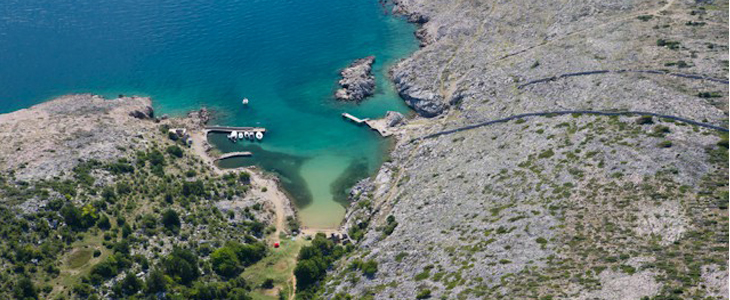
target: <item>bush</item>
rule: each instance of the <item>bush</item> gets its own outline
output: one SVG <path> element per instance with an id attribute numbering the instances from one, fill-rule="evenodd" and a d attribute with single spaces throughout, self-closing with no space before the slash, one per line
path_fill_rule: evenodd
<path id="1" fill-rule="evenodd" d="M 165 159 L 163 154 L 159 151 L 155 149 L 146 155 L 147 160 L 149 160 L 153 167 L 154 166 L 163 166 L 165 163 Z"/>
<path id="2" fill-rule="evenodd" d="M 420 291 L 419 292 L 416 296 L 416 299 L 426 299 L 431 297 L 431 290 L 429 289 L 425 289 Z"/>
<path id="3" fill-rule="evenodd" d="M 117 261 L 114 256 L 110 256 L 105 260 L 93 266 L 91 270 L 91 275 L 98 275 L 103 278 L 110 278 L 115 276 L 118 274 L 118 270 Z"/>
<path id="4" fill-rule="evenodd" d="M 157 220 L 153 215 L 149 214 L 143 217 L 141 221 L 141 226 L 147 234 L 152 234 L 154 233 L 157 226 Z"/>
<path id="5" fill-rule="evenodd" d="M 681 44 L 677 41 L 666 40 L 662 39 L 658 39 L 656 43 L 658 47 L 659 46 L 662 47 L 666 47 L 673 50 L 679 49 Z"/>
<path id="6" fill-rule="evenodd" d="M 722 97 L 723 94 L 720 92 L 714 91 L 716 92 L 702 92 L 698 93 L 698 97 L 703 98 L 717 98 Z"/>
<path id="7" fill-rule="evenodd" d="M 198 268 L 198 261 L 197 256 L 190 251 L 185 249 L 175 247 L 165 260 L 164 258 L 162 265 L 166 274 L 181 284 L 188 285 L 200 276 L 200 271 Z"/>
<path id="8" fill-rule="evenodd" d="M 130 164 L 125 161 L 120 161 L 113 163 L 108 164 L 105 168 L 106 170 L 115 175 L 117 175 L 125 173 L 133 173 L 134 171 L 134 167 Z"/>
<path id="9" fill-rule="evenodd" d="M 111 228 L 111 225 L 109 219 L 106 215 L 102 215 L 97 222 L 96 226 L 103 230 L 107 230 Z"/>
<path id="10" fill-rule="evenodd" d="M 23 276 L 16 283 L 14 289 L 14 295 L 19 299 L 38 299 L 38 292 L 36 288 L 30 278 Z"/>
<path id="11" fill-rule="evenodd" d="M 86 283 L 80 283 L 73 286 L 72 292 L 81 298 L 88 298 L 88 297 L 93 291 L 93 287 L 90 285 Z"/>
<path id="12" fill-rule="evenodd" d="M 95 257 L 95 258 L 100 256 L 103 253 L 100 250 L 96 249 L 93 252 L 93 257 Z"/>
<path id="13" fill-rule="evenodd" d="M 267 278 L 261 285 L 262 288 L 267 289 L 272 289 L 274 286 L 274 280 L 270 278 Z"/>
<path id="14" fill-rule="evenodd" d="M 178 214 L 175 210 L 169 209 L 168 209 L 162 213 L 162 223 L 164 227 L 174 233 L 178 233 L 180 228 L 181 224 Z"/>
<path id="15" fill-rule="evenodd" d="M 368 277 L 372 277 L 378 270 L 378 265 L 376 261 L 372 260 L 367 260 L 361 267 L 361 269 L 364 275 Z"/>
<path id="16" fill-rule="evenodd" d="M 202 196 L 205 192 L 205 188 L 203 182 L 199 180 L 197 180 L 193 182 L 184 181 L 182 188 L 182 192 L 184 196 L 188 196 L 192 195 L 197 196 Z"/>
<path id="17" fill-rule="evenodd" d="M 162 292 L 166 291 L 167 285 L 168 283 L 163 272 L 159 269 L 153 269 L 149 274 L 146 280 L 146 293 L 153 293 Z"/>
<path id="18" fill-rule="evenodd" d="M 167 153 L 175 157 L 181 158 L 183 156 L 183 152 L 181 148 L 176 145 L 172 145 L 167 147 L 166 150 Z"/>
<path id="19" fill-rule="evenodd" d="M 116 185 L 116 190 L 117 194 L 122 195 L 128 194 L 132 192 L 131 186 L 126 182 L 118 182 Z"/>
<path id="20" fill-rule="evenodd" d="M 219 249 L 218 249 L 211 254 L 210 259 L 212 266 L 213 270 L 219 275 L 226 277 L 233 277 L 238 275 L 243 270 L 240 266 L 240 262 L 236 253 L 231 247 L 225 246 Z"/>
<path id="21" fill-rule="evenodd" d="M 247 172 L 243 172 L 239 173 L 239 180 L 242 182 L 247 184 L 250 183 L 250 177 L 251 177 L 249 173 Z"/>
<path id="22" fill-rule="evenodd" d="M 671 141 L 667 140 L 665 141 L 664 141 L 658 144 L 658 147 L 665 148 L 669 148 L 673 146 L 671 145 L 673 145 Z"/>
<path id="23" fill-rule="evenodd" d="M 390 235 L 398 225 L 399 224 L 395 221 L 395 217 L 391 215 L 392 216 L 388 216 L 386 220 L 387 222 L 386 226 L 384 227 L 383 231 L 385 235 Z"/>
<path id="24" fill-rule="evenodd" d="M 132 295 L 137 293 L 142 287 L 142 281 L 136 277 L 134 273 L 128 272 L 123 280 L 118 283 L 120 291 L 124 295 Z"/>

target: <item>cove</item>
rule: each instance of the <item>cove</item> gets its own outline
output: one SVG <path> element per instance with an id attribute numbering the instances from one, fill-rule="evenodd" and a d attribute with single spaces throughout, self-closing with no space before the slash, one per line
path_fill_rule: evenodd
<path id="1" fill-rule="evenodd" d="M 331 228 L 339 223 L 344 213 L 343 203 L 347 187 L 374 172 L 381 164 L 390 142 L 368 129 L 343 121 L 339 115 L 344 111 L 363 118 L 379 118 L 388 110 L 408 112 L 387 78 L 388 67 L 418 49 L 413 26 L 402 19 L 385 13 L 389 8 L 374 0 L 266 1 L 259 0 L 239 1 L 168 0 L 110 0 L 88 1 L 62 0 L 4 0 L 0 5 L 0 113 L 17 110 L 63 94 L 90 93 L 113 97 L 119 94 L 151 96 L 158 114 L 179 115 L 204 105 L 215 112 L 212 124 L 266 127 L 268 131 L 263 142 L 228 142 L 223 136 L 211 135 L 209 141 L 221 151 L 252 151 L 253 157 L 220 161 L 220 167 L 257 166 L 280 175 L 284 187 L 296 202 L 303 225 L 315 228 Z M 337 102 L 333 97 L 339 70 L 354 60 L 369 55 L 375 55 L 376 94 L 359 105 Z M 240 105 L 243 96 L 251 100 L 247 108 Z"/>

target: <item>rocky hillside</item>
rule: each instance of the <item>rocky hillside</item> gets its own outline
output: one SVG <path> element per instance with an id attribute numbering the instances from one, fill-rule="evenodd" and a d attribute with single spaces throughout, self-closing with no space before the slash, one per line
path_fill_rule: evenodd
<path id="1" fill-rule="evenodd" d="M 728 297 L 728 153 L 727 132 L 672 120 L 640 115 L 603 116 L 592 114 L 568 114 L 535 116 L 461 130 L 453 129 L 524 113 L 583 110 L 598 111 L 636 111 L 676 116 L 726 128 L 728 115 L 727 1 L 594 1 L 535 3 L 523 1 L 479 1 L 397 0 L 395 11 L 422 25 L 418 32 L 423 48 L 393 68 L 392 76 L 403 99 L 422 116 L 399 128 L 398 143 L 389 162 L 372 178 L 354 188 L 345 228 L 358 243 L 353 254 L 337 263 L 323 285 L 323 297 L 393 299 L 431 298 L 608 299 Z M 357 267 L 363 260 L 377 265 L 377 272 L 361 273 Z M 446 134 L 420 139 L 441 131 Z"/>
<path id="2" fill-rule="evenodd" d="M 683 0 L 659 1 L 609 1 L 552 2 L 536 5 L 529 1 L 476 1 L 456 2 L 432 0 L 397 0 L 397 11 L 409 15 L 411 20 L 423 23 L 419 35 L 427 46 L 393 68 L 393 76 L 400 93 L 409 105 L 423 116 L 432 117 L 451 109 L 460 117 L 456 122 L 465 122 L 519 113 L 560 109 L 625 109 L 677 114 L 698 120 L 705 119 L 720 123 L 727 117 L 728 27 L 728 2 Z M 613 72 L 570 77 L 524 86 L 531 81 L 582 72 L 652 70 L 665 72 L 661 74 L 629 72 Z M 725 83 L 676 77 L 665 73 L 689 74 L 720 79 Z"/>

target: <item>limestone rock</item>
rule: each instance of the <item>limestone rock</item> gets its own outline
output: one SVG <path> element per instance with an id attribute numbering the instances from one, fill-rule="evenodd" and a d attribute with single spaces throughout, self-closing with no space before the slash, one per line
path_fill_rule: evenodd
<path id="1" fill-rule="evenodd" d="M 375 56 L 369 56 L 355 61 L 340 72 L 342 79 L 338 82 L 341 88 L 336 91 L 335 96 L 338 100 L 353 101 L 360 101 L 369 96 L 373 95 L 375 88 L 375 78 L 372 73 L 372 65 L 375 60 Z"/>

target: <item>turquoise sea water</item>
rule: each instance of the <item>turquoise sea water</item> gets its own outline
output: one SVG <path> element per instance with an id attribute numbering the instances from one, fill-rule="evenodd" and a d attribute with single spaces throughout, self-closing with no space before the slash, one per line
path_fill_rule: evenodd
<path id="1" fill-rule="evenodd" d="M 0 0 L 0 113 L 17 110 L 63 94 L 87 92 L 113 97 L 119 94 L 152 96 L 157 113 L 176 115 L 204 106 L 216 111 L 214 123 L 235 126 L 262 126 L 269 130 L 262 143 L 242 142 L 231 144 L 223 136 L 211 135 L 210 140 L 223 151 L 254 151 L 254 157 L 221 162 L 222 167 L 256 164 L 265 169 L 279 173 L 287 190 L 297 201 L 304 224 L 311 227 L 333 227 L 339 222 L 344 212 L 342 202 L 345 189 L 355 181 L 368 175 L 379 166 L 388 143 L 369 130 L 343 121 L 339 114 L 349 112 L 359 117 L 380 117 L 388 110 L 408 112 L 387 79 L 387 67 L 417 49 L 412 26 L 403 20 L 384 13 L 385 9 L 375 0 L 270 1 L 256 0 L 239 1 L 167 0 Z M 375 96 L 359 105 L 336 102 L 332 96 L 338 77 L 338 71 L 353 60 L 368 55 L 376 55 L 377 92 Z M 243 96 L 251 99 L 248 107 L 241 106 Z"/>

